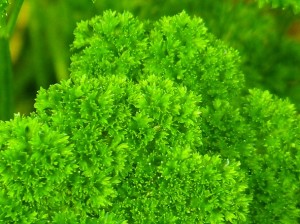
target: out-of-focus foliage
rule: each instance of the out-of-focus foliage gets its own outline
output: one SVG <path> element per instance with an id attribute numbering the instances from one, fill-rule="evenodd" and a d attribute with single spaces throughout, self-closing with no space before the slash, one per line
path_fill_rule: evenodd
<path id="1" fill-rule="evenodd" d="M 6 0 L 2 0 L 0 3 L 0 30 L 2 34 L 2 30 L 3 28 L 6 24 L 7 11 L 8 1 Z"/>
<path id="2" fill-rule="evenodd" d="M 281 8 L 285 9 L 288 8 L 292 8 L 297 14 L 300 10 L 300 2 L 297 0 L 256 0 L 258 1 L 260 6 L 267 5 L 269 4 L 270 5 L 275 8 Z"/>

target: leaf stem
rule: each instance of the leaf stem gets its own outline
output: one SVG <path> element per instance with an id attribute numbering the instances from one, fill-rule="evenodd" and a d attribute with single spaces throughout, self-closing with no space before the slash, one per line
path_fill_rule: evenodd
<path id="1" fill-rule="evenodd" d="M 12 36 L 15 26 L 20 10 L 24 0 L 17 0 L 14 6 L 13 7 L 9 20 L 7 26 L 7 34 L 9 38 Z"/>
<path id="2" fill-rule="evenodd" d="M 6 12 L 5 7 L 7 8 L 8 1 L 4 1 L 6 2 L 2 4 L 0 19 L 0 120 L 8 120 L 13 117 L 13 77 L 11 57 L 9 46 L 9 40 L 13 33 L 20 10 L 24 0 L 16 0 L 15 4 L 12 9 L 11 14 L 6 25 Z"/>
<path id="3" fill-rule="evenodd" d="M 1 36 L 0 39 L 0 92 L 0 120 L 8 120 L 12 118 L 13 112 L 13 103 L 12 72 L 12 67 L 9 48 L 9 43 L 8 38 Z"/>

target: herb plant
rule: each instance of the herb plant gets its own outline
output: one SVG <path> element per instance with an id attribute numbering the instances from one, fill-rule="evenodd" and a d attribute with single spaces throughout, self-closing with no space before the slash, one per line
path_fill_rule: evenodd
<path id="1" fill-rule="evenodd" d="M 188 16 L 186 12 L 170 17 L 164 17 L 156 22 L 142 21 L 127 12 L 121 14 L 107 10 L 103 15 L 79 23 L 74 33 L 75 39 L 71 47 L 70 78 L 38 92 L 35 105 L 36 111 L 28 116 L 15 115 L 13 120 L 0 122 L 0 221 L 7 223 L 119 223 L 297 223 L 300 217 L 299 204 L 299 117 L 292 103 L 258 89 L 247 89 L 240 67 L 240 58 L 237 51 L 229 47 L 209 33 L 200 18 Z"/>

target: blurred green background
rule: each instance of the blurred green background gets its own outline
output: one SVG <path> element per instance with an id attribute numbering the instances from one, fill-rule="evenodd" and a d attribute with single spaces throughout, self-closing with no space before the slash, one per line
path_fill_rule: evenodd
<path id="1" fill-rule="evenodd" d="M 14 83 L 14 111 L 27 114 L 33 111 L 34 100 L 37 90 L 41 87 L 47 88 L 51 84 L 58 82 L 62 79 L 68 78 L 69 73 L 70 55 L 69 48 L 73 38 L 73 31 L 77 22 L 90 18 L 97 14 L 102 14 L 103 10 L 111 9 L 121 12 L 128 10 L 141 19 L 155 20 L 164 15 L 173 15 L 184 10 L 191 15 L 199 16 L 203 18 L 206 25 L 211 33 L 223 40 L 229 45 L 239 50 L 241 57 L 241 68 L 245 75 L 247 84 L 249 88 L 257 87 L 268 90 L 282 97 L 289 97 L 299 110 L 300 106 L 300 16 L 294 13 L 292 9 L 272 9 L 267 5 L 261 9 L 255 1 L 237 0 L 220 0 L 216 1 L 208 0 L 123 0 L 116 1 L 108 0 L 99 0 L 94 2 L 90 0 L 26 0 L 22 7 L 14 34 L 10 42 L 10 47 L 13 61 Z"/>

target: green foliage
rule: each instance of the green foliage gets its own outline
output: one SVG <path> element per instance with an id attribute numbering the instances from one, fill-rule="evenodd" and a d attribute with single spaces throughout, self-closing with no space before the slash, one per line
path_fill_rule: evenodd
<path id="1" fill-rule="evenodd" d="M 229 48 L 206 32 L 206 29 L 201 19 L 197 18 L 191 19 L 186 13 L 182 13 L 173 17 L 165 17 L 152 25 L 147 23 L 145 24 L 139 21 L 128 13 L 116 15 L 116 12 L 106 11 L 103 16 L 98 16 L 91 20 L 80 23 L 75 31 L 75 38 L 72 48 L 73 54 L 71 68 L 73 77 L 85 74 L 92 76 L 118 74 L 122 74 L 127 76 L 134 80 L 140 80 L 152 74 L 157 74 L 183 84 L 192 90 L 195 90 L 201 94 L 205 103 L 211 103 L 211 100 L 217 97 L 223 99 L 231 99 L 239 95 L 241 87 L 243 84 L 243 76 L 238 69 L 237 64 L 239 57 L 237 51 Z"/>
<path id="2" fill-rule="evenodd" d="M 228 47 L 208 32 L 201 19 L 189 16 L 184 12 L 172 17 L 165 16 L 156 22 L 142 21 L 126 12 L 121 14 L 107 10 L 103 15 L 79 23 L 75 31 L 75 39 L 71 48 L 72 58 L 70 78 L 38 92 L 35 106 L 36 112 L 27 117 L 16 116 L 12 121 L 0 123 L 0 177 L 1 193 L 0 220 L 4 222 L 41 223 L 48 221 L 55 223 L 250 223 L 296 223 L 300 217 L 299 206 L 299 166 L 300 162 L 299 145 L 299 117 L 293 105 L 272 95 L 266 91 L 251 89 L 247 92 L 239 65 L 240 60 L 238 52 Z"/>
<path id="3" fill-rule="evenodd" d="M 239 168 L 239 163 L 227 164 L 218 157 L 205 155 L 200 155 L 189 148 L 182 148 L 178 147 L 172 148 L 167 147 L 152 153 L 150 163 L 148 158 L 140 159 L 134 170 L 120 186 L 120 195 L 113 208 L 116 211 L 123 213 L 130 223 L 239 223 L 243 223 L 246 219 L 247 210 L 249 199 L 244 193 L 247 186 L 245 183 L 243 173 Z"/>
<path id="4" fill-rule="evenodd" d="M 123 0 L 121 4 L 117 3 L 109 7 L 120 11 L 129 10 L 140 17 L 149 19 L 158 18 L 167 15 L 173 15 L 184 10 L 190 14 L 199 16 L 204 19 L 206 25 L 212 33 L 225 42 L 239 51 L 241 56 L 241 70 L 245 73 L 246 84 L 248 88 L 259 88 L 266 89 L 282 97 L 289 97 L 299 110 L 300 98 L 299 78 L 298 74 L 300 70 L 300 47 L 298 34 L 299 26 L 299 16 L 293 14 L 289 11 L 271 10 L 266 7 L 259 10 L 257 4 L 253 1 L 237 0 L 227 0 L 218 2 L 206 0 L 200 1 L 188 0 L 183 2 L 169 0 L 162 2 L 158 0 L 144 1 L 139 1 Z M 291 34 L 292 26 L 296 30 Z"/>
<path id="5" fill-rule="evenodd" d="M 74 167 L 73 145 L 69 142 L 67 134 L 58 133 L 45 124 L 40 123 L 37 118 L 33 116 L 26 118 L 16 115 L 14 119 L 9 122 L 1 122 L 0 133 L 0 156 L 1 160 L 0 165 L 1 172 L 0 184 L 1 188 L 0 205 L 0 220 L 4 223 L 35 223 L 38 219 L 39 221 L 48 220 L 51 215 L 65 206 L 63 199 L 70 197 L 66 185 L 67 178 L 72 174 Z"/>
<path id="6" fill-rule="evenodd" d="M 251 182 L 251 187 L 254 191 L 253 205 L 256 209 L 251 211 L 253 218 L 261 223 L 275 222 L 284 223 L 296 223 L 300 216 L 299 201 L 299 152 L 300 140 L 299 117 L 296 113 L 294 106 L 286 100 L 282 100 L 272 96 L 269 92 L 258 90 L 250 90 L 250 94 L 246 99 L 246 103 L 243 109 L 243 114 L 248 121 L 249 127 L 245 139 L 248 143 L 248 150 L 251 150 L 257 156 L 245 158 L 245 162 L 249 171 Z"/>
<path id="7" fill-rule="evenodd" d="M 87 209 L 86 213 L 96 214 L 99 206 L 104 208 L 109 207 L 118 214 L 122 214 L 128 221 L 136 223 L 177 222 L 187 221 L 192 222 L 204 220 L 217 223 L 226 220 L 245 220 L 245 213 L 249 199 L 242 194 L 246 190 L 245 176 L 236 174 L 239 169 L 238 164 L 228 168 L 224 168 L 224 164 L 220 158 L 211 158 L 207 155 L 203 157 L 198 154 L 196 149 L 201 145 L 201 134 L 199 124 L 199 116 L 200 112 L 198 106 L 200 97 L 188 92 L 185 87 L 175 87 L 169 79 L 165 80 L 156 76 L 150 76 L 136 85 L 124 78 L 119 78 L 115 76 L 94 78 L 80 77 L 51 87 L 48 91 L 40 91 L 36 104 L 37 112 L 42 120 L 61 132 L 68 133 L 77 150 L 79 172 L 83 174 L 77 182 L 72 179 L 74 195 L 81 189 L 85 189 L 83 194 L 76 196 L 82 200 L 89 198 L 80 210 Z M 210 200 L 224 202 L 223 206 L 215 204 L 210 208 L 203 209 Z M 98 183 L 99 177 L 105 176 L 107 181 Z M 170 186 L 174 186 L 174 191 L 166 196 Z M 81 185 L 88 178 L 90 185 Z M 147 194 L 143 197 L 144 193 L 155 189 L 155 192 Z M 202 201 L 195 200 L 197 192 Z M 196 171 L 199 166 L 203 167 L 203 171 Z M 95 204 L 88 203 L 96 197 Z M 160 219 L 154 218 L 160 214 L 164 214 Z M 144 204 L 145 200 L 149 202 L 149 207 Z M 198 179 L 204 182 L 199 184 Z M 215 179 L 209 178 L 211 174 Z M 117 188 L 119 181 L 121 186 Z"/>
<path id="8" fill-rule="evenodd" d="M 251 188 L 250 192 L 254 194 L 255 201 L 251 206 L 252 215 L 251 219 L 255 222 L 260 223 L 269 220 L 293 223 L 299 217 L 298 200 L 294 200 L 299 191 L 297 184 L 297 166 L 298 160 L 297 145 L 299 133 L 297 126 L 298 119 L 292 106 L 288 101 L 272 100 L 270 94 L 254 90 L 245 99 L 241 97 L 243 85 L 243 77 L 239 71 L 237 65 L 239 58 L 235 51 L 225 46 L 208 34 L 201 20 L 189 18 L 185 13 L 172 17 L 165 17 L 152 25 L 147 23 L 139 23 L 130 15 L 107 12 L 101 17 L 97 17 L 90 21 L 80 23 L 75 32 L 75 40 L 72 47 L 73 51 L 71 70 L 75 78 L 85 74 L 96 77 L 100 74 L 111 75 L 111 69 L 136 81 L 143 79 L 151 74 L 155 74 L 169 78 L 179 84 L 184 86 L 202 96 L 203 107 L 201 111 L 202 121 L 201 127 L 202 133 L 202 146 L 198 149 L 203 153 L 219 153 L 229 161 L 233 159 L 242 161 L 242 167 L 249 175 Z M 283 183 L 293 186 L 293 191 L 289 188 L 281 188 Z M 288 208 L 291 213 L 281 212 Z M 120 66 L 121 62 L 126 63 L 126 67 Z M 134 30 L 131 37 L 128 30 Z M 103 26 L 110 21 L 109 27 Z M 290 124 L 282 126 L 286 121 Z M 263 149 L 265 157 L 261 157 Z M 282 155 L 290 155 L 281 159 Z M 262 174 L 265 169 L 269 171 Z M 282 196 L 278 199 L 278 193 Z M 123 21 L 127 21 L 124 26 Z M 290 119 L 286 119 L 287 115 Z"/>

